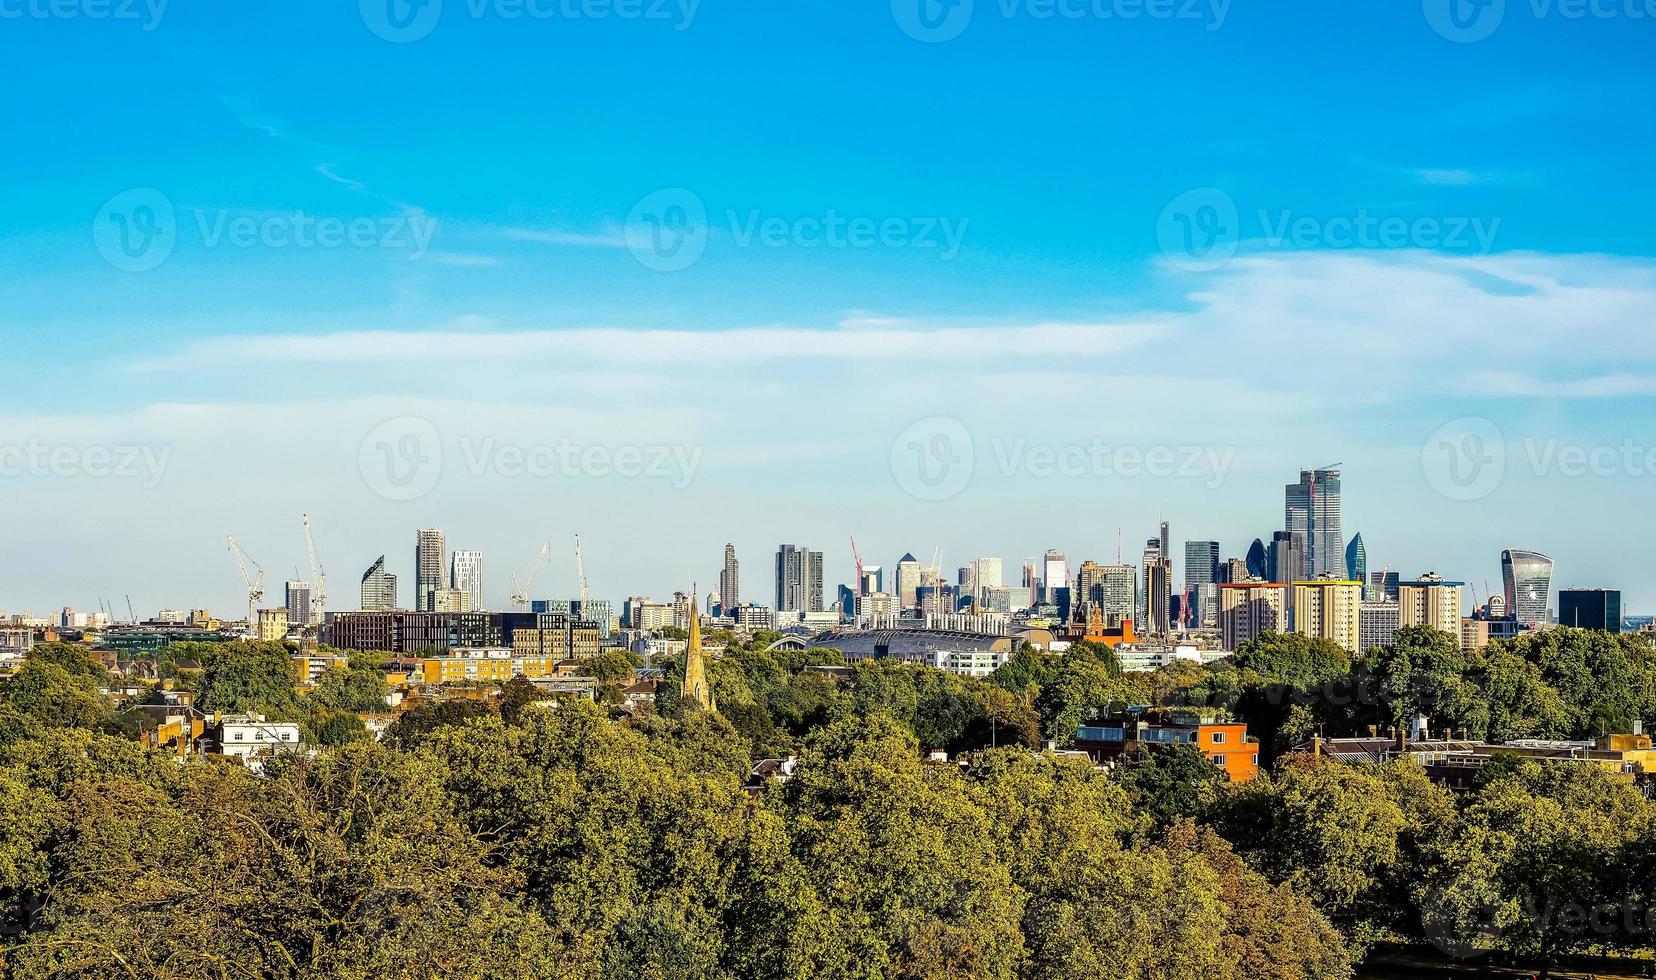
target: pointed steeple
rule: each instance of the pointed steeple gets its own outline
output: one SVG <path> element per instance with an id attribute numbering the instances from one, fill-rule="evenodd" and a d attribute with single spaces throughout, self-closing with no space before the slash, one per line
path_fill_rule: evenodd
<path id="1" fill-rule="evenodd" d="M 702 653 L 698 603 L 694 584 L 689 596 L 690 608 L 690 617 L 684 679 L 681 696 L 692 699 L 704 710 L 716 710 L 716 706 L 707 677 Z"/>

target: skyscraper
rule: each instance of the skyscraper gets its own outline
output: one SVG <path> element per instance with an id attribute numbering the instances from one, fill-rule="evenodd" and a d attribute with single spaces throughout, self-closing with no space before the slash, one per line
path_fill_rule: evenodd
<path id="1" fill-rule="evenodd" d="M 361 579 L 361 610 L 370 612 L 383 611 L 394 611 L 397 607 L 397 577 L 385 570 L 385 555 L 381 555 L 365 572 Z"/>
<path id="2" fill-rule="evenodd" d="M 862 579 L 860 589 L 860 594 L 867 595 L 884 592 L 884 579 L 882 567 L 878 565 L 863 565 L 862 570 Z"/>
<path id="3" fill-rule="evenodd" d="M 313 625 L 310 606 L 311 602 L 311 586 L 309 582 L 290 580 L 285 583 L 285 601 L 289 625 Z"/>
<path id="4" fill-rule="evenodd" d="M 416 565 L 416 588 L 415 603 L 418 611 L 429 611 L 432 607 L 432 594 L 445 587 L 446 575 L 446 545 L 443 532 L 435 529 L 422 529 L 417 532 Z"/>
<path id="5" fill-rule="evenodd" d="M 911 553 L 905 553 L 896 565 L 895 576 L 895 588 L 900 607 L 904 612 L 918 608 L 917 591 L 920 584 L 920 574 L 921 566 Z"/>
<path id="6" fill-rule="evenodd" d="M 780 545 L 776 558 L 776 608 L 778 612 L 817 612 L 823 610 L 822 552 L 794 545 Z"/>
<path id="7" fill-rule="evenodd" d="M 1170 628 L 1170 607 L 1171 601 L 1170 578 L 1171 561 L 1162 550 L 1162 537 L 1147 540 L 1143 557 L 1144 605 L 1142 618 L 1149 633 L 1166 633 Z"/>
<path id="8" fill-rule="evenodd" d="M 1042 581 L 1043 599 L 1049 602 L 1054 601 L 1053 596 L 1055 589 L 1069 587 L 1069 576 L 1067 560 L 1063 553 L 1054 549 L 1048 549 L 1042 560 Z"/>
<path id="9" fill-rule="evenodd" d="M 1369 574 L 1369 589 L 1371 598 L 1375 600 L 1396 602 L 1399 598 L 1400 578 L 1399 573 L 1383 569 Z"/>
<path id="10" fill-rule="evenodd" d="M 1366 552 L 1361 533 L 1356 533 L 1346 547 L 1345 556 L 1346 578 L 1361 583 L 1366 597 L 1368 588 L 1368 582 Z"/>
<path id="11" fill-rule="evenodd" d="M 1400 582 L 1398 591 L 1399 627 L 1428 626 L 1447 632 L 1459 639 L 1461 632 L 1462 600 L 1463 582 L 1446 581 L 1435 573 L 1424 573 L 1419 580 Z"/>
<path id="12" fill-rule="evenodd" d="M 1263 580 L 1270 578 L 1269 560 L 1265 544 L 1260 538 L 1255 538 L 1246 555 L 1245 564 L 1249 576 Z"/>
<path id="13" fill-rule="evenodd" d="M 719 580 L 719 601 L 722 614 L 728 616 L 740 605 L 739 588 L 739 565 L 733 544 L 727 543 L 724 550 L 724 561 Z"/>
<path id="14" fill-rule="evenodd" d="M 1181 617 L 1186 625 L 1200 627 L 1211 621 L 1217 624 L 1217 608 L 1209 608 L 1218 597 L 1210 588 L 1219 578 L 1220 566 L 1218 541 L 1186 541 L 1184 553 L 1184 584 Z"/>
<path id="15" fill-rule="evenodd" d="M 483 552 L 474 550 L 457 550 L 452 554 L 450 586 L 453 590 L 467 594 L 470 611 L 480 611 L 485 610 L 483 586 Z"/>
<path id="16" fill-rule="evenodd" d="M 1329 576 L 1340 578 L 1346 574 L 1342 552 L 1344 541 L 1341 530 L 1341 488 L 1340 471 L 1331 469 L 1301 470 L 1299 483 L 1285 486 L 1285 529 L 1296 547 L 1304 552 L 1305 579 Z"/>
<path id="17" fill-rule="evenodd" d="M 1547 623 L 1553 566 L 1553 559 L 1538 552 L 1516 549 L 1507 549 L 1502 552 L 1501 560 L 1506 614 L 1523 626 Z"/>
<path id="18" fill-rule="evenodd" d="M 1266 577 L 1271 581 L 1286 584 L 1311 578 L 1303 546 L 1304 538 L 1291 532 L 1281 531 L 1274 533 L 1268 556 L 1268 573 Z"/>

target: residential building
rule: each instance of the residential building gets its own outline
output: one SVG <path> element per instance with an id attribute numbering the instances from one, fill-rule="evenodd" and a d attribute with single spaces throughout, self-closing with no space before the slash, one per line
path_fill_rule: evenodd
<path id="1" fill-rule="evenodd" d="M 1291 629 L 1300 634 L 1331 641 L 1353 655 L 1360 651 L 1360 611 L 1362 584 L 1357 580 L 1320 579 L 1291 583 Z"/>
<path id="2" fill-rule="evenodd" d="M 1621 594 L 1619 590 L 1601 589 L 1564 589 L 1559 592 L 1559 625 L 1588 629 L 1615 634 L 1622 632 Z"/>
<path id="3" fill-rule="evenodd" d="M 386 570 L 386 556 L 382 555 L 365 571 L 361 579 L 360 605 L 363 611 L 378 612 L 391 611 L 397 609 L 397 577 Z"/>
<path id="4" fill-rule="evenodd" d="M 776 557 L 776 608 L 777 612 L 815 612 L 823 610 L 823 582 L 822 553 L 800 546 L 783 544 L 779 547 Z"/>
<path id="5" fill-rule="evenodd" d="M 1538 552 L 1518 549 L 1507 549 L 1502 552 L 1501 561 L 1506 615 L 1527 628 L 1547 623 L 1554 563 L 1551 558 Z"/>
<path id="6" fill-rule="evenodd" d="M 1345 575 L 1344 540 L 1341 530 L 1341 488 L 1340 471 L 1333 469 L 1301 470 L 1299 482 L 1285 487 L 1285 529 L 1296 547 L 1301 549 L 1305 556 L 1305 580 L 1326 577 L 1340 578 Z"/>
<path id="7" fill-rule="evenodd" d="M 297 723 L 271 721 L 255 712 L 242 715 L 219 716 L 208 728 L 210 741 L 217 754 L 235 758 L 250 764 L 281 751 L 298 751 L 301 747 L 300 727 Z"/>
<path id="8" fill-rule="evenodd" d="M 740 605 L 739 565 L 733 544 L 727 543 L 724 549 L 723 566 L 719 578 L 719 602 L 722 613 L 728 615 Z"/>
<path id="9" fill-rule="evenodd" d="M 288 609 L 284 607 L 257 610 L 255 629 L 257 639 L 264 641 L 279 641 L 286 637 L 289 627 Z"/>
<path id="10" fill-rule="evenodd" d="M 771 629 L 775 628 L 775 617 L 773 611 L 767 606 L 750 603 L 736 608 L 731 612 L 736 626 L 750 630 Z M 890 596 L 884 596 L 886 600 L 890 601 Z"/>
<path id="11" fill-rule="evenodd" d="M 1221 565 L 1217 582 L 1222 583 L 1229 583 L 1242 582 L 1254 576 L 1249 570 L 1245 560 L 1237 558 L 1228 558 Z"/>
<path id="12" fill-rule="evenodd" d="M 473 611 L 471 591 L 449 588 L 435 589 L 430 595 L 428 611 L 442 613 L 459 613 Z"/>
<path id="13" fill-rule="evenodd" d="M 1248 733 L 1246 724 L 1221 720 L 1211 713 L 1182 709 L 1137 709 L 1124 714 L 1088 722 L 1077 729 L 1073 746 L 1101 763 L 1122 760 L 1129 765 L 1146 757 L 1149 752 L 1185 745 L 1192 746 L 1214 765 L 1224 770 L 1232 782 L 1248 782 L 1259 772 L 1259 744 Z"/>
<path id="14" fill-rule="evenodd" d="M 1399 605 L 1396 601 L 1380 600 L 1365 600 L 1359 608 L 1359 649 L 1363 652 L 1390 644 L 1399 625 Z"/>
<path id="15" fill-rule="evenodd" d="M 417 532 L 415 609 L 419 611 L 432 611 L 432 594 L 446 586 L 446 545 L 443 532 L 435 529 L 422 529 Z"/>
<path id="16" fill-rule="evenodd" d="M 1234 651 L 1247 641 L 1264 632 L 1285 632 L 1288 627 L 1288 588 L 1287 584 L 1256 581 L 1239 583 L 1226 583 L 1219 586 L 1220 626 L 1223 646 L 1226 651 Z"/>
<path id="17" fill-rule="evenodd" d="M 476 610 L 480 611 L 485 609 L 483 570 L 483 552 L 474 550 L 455 550 L 451 557 L 450 589 L 466 595 L 467 609 L 458 611 Z"/>
<path id="18" fill-rule="evenodd" d="M 285 584 L 285 601 L 289 625 L 312 626 L 311 598 L 312 592 L 310 583 L 305 581 L 288 580 Z M 187 622 L 187 613 L 180 612 L 179 623 Z"/>
<path id="19" fill-rule="evenodd" d="M 1458 638 L 1461 632 L 1463 582 L 1446 581 L 1435 573 L 1425 573 L 1418 580 L 1401 582 L 1398 587 L 1399 627 L 1427 626 L 1444 631 Z"/>

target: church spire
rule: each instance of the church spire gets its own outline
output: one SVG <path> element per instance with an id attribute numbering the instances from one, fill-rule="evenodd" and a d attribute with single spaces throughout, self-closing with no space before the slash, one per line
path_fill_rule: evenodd
<path id="1" fill-rule="evenodd" d="M 684 679 L 681 695 L 696 702 L 704 710 L 716 710 L 716 706 L 706 674 L 701 646 L 698 601 L 694 584 L 689 595 L 689 627 Z"/>

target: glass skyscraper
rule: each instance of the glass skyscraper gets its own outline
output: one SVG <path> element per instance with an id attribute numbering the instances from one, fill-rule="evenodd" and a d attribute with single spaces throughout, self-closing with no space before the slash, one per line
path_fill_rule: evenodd
<path id="1" fill-rule="evenodd" d="M 1361 533 L 1354 535 L 1346 547 L 1345 556 L 1345 564 L 1346 578 L 1363 583 L 1366 599 L 1368 588 L 1366 551 Z"/>
<path id="2" fill-rule="evenodd" d="M 1344 541 L 1341 529 L 1341 490 L 1340 471 L 1331 469 L 1301 470 L 1299 482 L 1285 487 L 1285 529 L 1290 536 L 1294 548 L 1303 553 L 1303 564 L 1307 577 L 1315 578 L 1325 575 L 1344 578 L 1346 572 L 1343 553 Z"/>
<path id="3" fill-rule="evenodd" d="M 1550 590 L 1553 568 L 1553 559 L 1537 552 L 1517 549 L 1507 549 L 1502 552 L 1501 560 L 1507 615 L 1525 626 L 1545 623 L 1548 619 Z"/>

